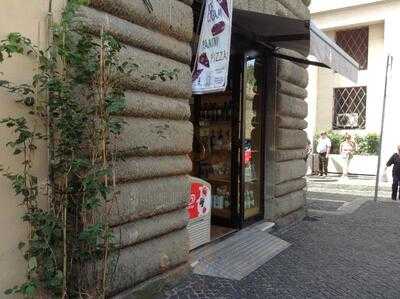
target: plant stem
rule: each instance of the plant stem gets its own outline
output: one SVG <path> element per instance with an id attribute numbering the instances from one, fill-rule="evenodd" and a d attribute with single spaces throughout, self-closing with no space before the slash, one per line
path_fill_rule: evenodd
<path id="1" fill-rule="evenodd" d="M 63 219 L 63 290 L 62 299 L 65 299 L 67 295 L 67 207 L 65 203 L 64 202 Z"/>

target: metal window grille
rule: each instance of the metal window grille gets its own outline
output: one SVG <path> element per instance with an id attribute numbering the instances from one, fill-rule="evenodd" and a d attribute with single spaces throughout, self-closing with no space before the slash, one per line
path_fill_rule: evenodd
<path id="1" fill-rule="evenodd" d="M 333 127 L 335 129 L 365 129 L 366 123 L 366 110 L 367 90 L 367 86 L 362 87 L 334 88 L 334 104 Z"/>
<path id="2" fill-rule="evenodd" d="M 361 28 L 348 30 L 336 31 L 336 43 L 354 59 L 359 63 L 361 70 L 366 70 L 368 66 L 368 54 L 369 32 L 369 27 L 363 27 Z"/>

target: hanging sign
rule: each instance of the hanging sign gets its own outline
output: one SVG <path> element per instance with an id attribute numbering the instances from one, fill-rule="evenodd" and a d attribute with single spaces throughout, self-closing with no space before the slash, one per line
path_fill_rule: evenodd
<path id="1" fill-rule="evenodd" d="M 229 65 L 231 41 L 232 23 L 233 0 L 206 0 L 202 26 L 194 68 L 192 76 L 192 90 L 193 94 L 203 94 L 215 92 L 225 91 L 227 85 Z"/>

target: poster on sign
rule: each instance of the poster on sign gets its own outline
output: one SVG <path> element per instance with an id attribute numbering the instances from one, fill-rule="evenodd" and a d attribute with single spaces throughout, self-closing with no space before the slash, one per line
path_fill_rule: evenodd
<path id="1" fill-rule="evenodd" d="M 207 185 L 199 183 L 191 183 L 191 192 L 190 201 L 188 207 L 189 219 L 194 220 L 205 215 L 210 212 L 211 204 L 211 193 L 210 189 Z"/>
<path id="2" fill-rule="evenodd" d="M 201 31 L 195 63 L 192 75 L 192 90 L 193 94 L 202 94 L 225 91 L 227 85 L 229 66 L 232 25 L 232 15 L 233 7 L 232 0 L 206 0 Z"/>

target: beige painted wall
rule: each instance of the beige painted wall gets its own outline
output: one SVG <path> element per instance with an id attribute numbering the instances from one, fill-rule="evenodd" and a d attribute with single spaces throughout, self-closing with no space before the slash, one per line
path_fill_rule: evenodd
<path id="1" fill-rule="evenodd" d="M 27 233 L 27 226 L 22 223 L 21 217 L 23 213 L 23 209 L 17 206 L 18 200 L 11 190 L 8 180 L 0 176 L 0 183 L 0 270 L 0 299 L 4 296 L 4 290 L 23 281 L 25 272 L 25 262 L 20 252 L 17 248 L 19 242 L 25 240 Z M 0 39 L 4 39 L 9 32 L 19 32 L 28 37 L 36 43 L 39 36 L 39 27 L 41 34 L 40 44 L 44 46 L 46 38 L 46 17 L 48 6 L 48 0 L 27 1 L 23 0 L 1 0 L 2 8 L 0 12 Z M 17 83 L 29 83 L 33 73 L 34 59 L 19 56 L 8 60 L 0 66 L 0 80 L 8 80 Z M 5 146 L 10 137 L 10 130 L 0 127 L 0 164 L 13 170 L 19 169 L 21 161 L 14 158 Z M 0 118 L 15 116 L 26 115 L 26 110 L 14 102 L 12 97 L 0 89 Z M 35 170 L 42 183 L 46 182 L 47 176 L 47 161 L 46 146 L 42 143 L 34 159 Z M 59 12 L 63 4 L 62 0 L 53 1 L 54 9 Z"/>
<path id="2" fill-rule="evenodd" d="M 370 35 L 370 72 L 360 71 L 360 81 L 368 84 L 369 92 L 367 114 L 367 131 L 380 131 L 380 121 L 382 113 L 383 89 L 387 54 L 393 55 L 393 65 L 389 74 L 387 104 L 385 116 L 385 125 L 383 134 L 382 153 L 382 169 L 386 161 L 395 150 L 397 144 L 400 144 L 400 138 L 398 134 L 398 112 L 400 108 L 398 97 L 400 93 L 400 87 L 398 83 L 400 79 L 400 41 L 397 37 L 400 26 L 400 0 L 339 0 L 335 1 L 313 0 L 312 13 L 312 19 L 319 28 L 331 34 L 334 30 L 365 25 L 371 26 Z M 327 112 L 332 106 L 331 102 L 333 97 L 332 90 L 334 84 L 345 84 L 345 79 L 339 79 L 328 70 L 318 70 L 318 78 L 310 80 L 318 80 L 318 110 L 320 114 L 316 121 L 318 127 L 330 126 L 332 112 Z"/>
<path id="3" fill-rule="evenodd" d="M 382 107 L 382 95 L 384 83 L 385 64 L 384 45 L 384 23 L 379 24 L 374 24 L 369 26 L 369 42 L 368 69 L 359 72 L 358 82 L 354 83 L 340 75 L 334 73 L 330 70 L 321 68 L 318 71 L 317 98 L 316 121 L 315 128 L 317 132 L 323 130 L 328 130 L 332 129 L 333 102 L 333 88 L 359 86 L 367 86 L 367 101 L 366 124 L 366 129 L 350 132 L 362 134 L 370 132 L 378 132 L 380 127 L 380 121 L 381 115 L 376 111 L 381 111 Z M 328 34 L 333 40 L 335 36 L 334 31 L 329 31 Z M 315 73 L 310 75 L 315 77 Z"/>
<path id="4" fill-rule="evenodd" d="M 329 10 L 341 9 L 346 8 L 374 3 L 386 1 L 384 0 L 336 0 L 332 1 L 322 0 L 312 0 L 311 2 L 310 9 L 311 13 L 315 13 L 322 12 Z"/>

